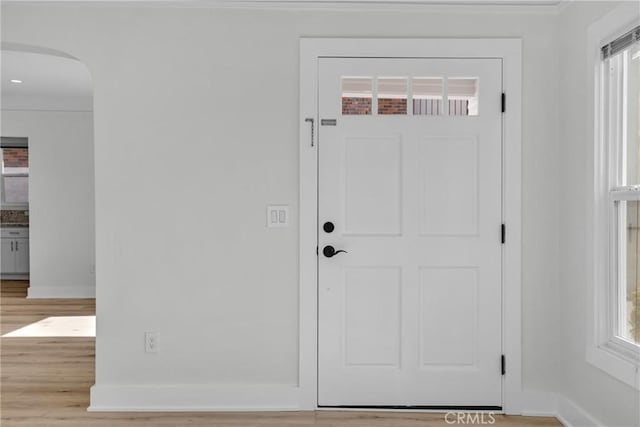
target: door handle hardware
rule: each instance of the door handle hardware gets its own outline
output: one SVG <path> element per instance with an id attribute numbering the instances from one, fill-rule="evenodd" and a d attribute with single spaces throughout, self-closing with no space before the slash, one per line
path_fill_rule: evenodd
<path id="1" fill-rule="evenodd" d="M 14 243 L 15 242 L 11 241 L 11 251 L 14 251 Z"/>
<path id="2" fill-rule="evenodd" d="M 18 252 L 18 241 L 15 241 L 16 252 L 17 250 Z"/>
<path id="3" fill-rule="evenodd" d="M 323 248 L 323 255 L 328 258 L 330 258 L 334 256 L 339 253 L 348 253 L 347 251 L 343 250 L 335 250 L 334 246 L 328 245 Z"/>
<path id="4" fill-rule="evenodd" d="M 310 146 L 313 147 L 314 147 L 314 119 L 312 118 L 307 118 L 306 117 L 305 122 L 310 122 L 311 124 L 311 142 Z"/>
<path id="5" fill-rule="evenodd" d="M 333 223 L 329 221 L 323 224 L 323 229 L 326 233 L 330 233 L 334 231 L 335 227 Z"/>

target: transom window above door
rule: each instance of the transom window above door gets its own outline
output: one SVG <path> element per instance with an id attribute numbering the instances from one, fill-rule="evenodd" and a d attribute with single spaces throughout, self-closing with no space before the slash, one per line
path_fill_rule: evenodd
<path id="1" fill-rule="evenodd" d="M 341 95 L 342 115 L 384 115 L 445 116 L 479 116 L 479 77 L 457 77 L 427 76 L 408 76 L 342 76 L 341 83 L 342 90 Z"/>

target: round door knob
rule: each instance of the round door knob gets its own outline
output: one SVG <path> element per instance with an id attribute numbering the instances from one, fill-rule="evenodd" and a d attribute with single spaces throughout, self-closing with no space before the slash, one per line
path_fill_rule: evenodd
<path id="1" fill-rule="evenodd" d="M 335 227 L 333 223 L 329 221 L 323 224 L 323 229 L 326 233 L 330 233 L 334 231 Z"/>
<path id="2" fill-rule="evenodd" d="M 347 253 L 347 251 L 343 250 L 335 250 L 334 246 L 328 245 L 323 248 L 323 255 L 328 258 L 330 258 L 339 253 Z"/>

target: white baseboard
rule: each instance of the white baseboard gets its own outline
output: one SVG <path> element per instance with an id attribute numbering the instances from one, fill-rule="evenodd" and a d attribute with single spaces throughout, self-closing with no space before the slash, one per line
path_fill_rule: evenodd
<path id="1" fill-rule="evenodd" d="M 300 390 L 297 386 L 281 385 L 161 385 L 152 385 L 146 386 L 136 385 L 124 386 L 102 385 L 94 385 L 91 389 L 90 406 L 87 411 L 98 412 L 124 412 L 128 411 L 145 412 L 161 411 L 166 412 L 261 411 L 287 411 L 300 410 Z"/>
<path id="2" fill-rule="evenodd" d="M 96 412 L 170 412 L 281 411 L 309 410 L 300 403 L 301 392 L 297 386 L 281 385 L 126 385 L 122 386 L 108 385 L 94 385 L 91 389 L 91 404 L 87 411 Z M 566 427 L 600 427 L 604 426 L 576 403 L 562 395 L 549 392 L 522 392 L 509 413 L 527 416 L 555 417 Z"/>
<path id="3" fill-rule="evenodd" d="M 602 427 L 603 425 L 598 421 L 583 408 L 577 405 L 576 403 L 564 396 L 559 395 L 556 402 L 556 416 L 561 423 L 566 427 Z"/>
<path id="4" fill-rule="evenodd" d="M 27 299 L 44 299 L 67 298 L 73 299 L 76 298 L 95 298 L 96 294 L 95 286 L 52 286 L 38 287 L 31 286 L 28 288 Z"/>
<path id="5" fill-rule="evenodd" d="M 538 416 L 555 417 L 566 427 L 601 427 L 604 425 L 599 422 L 583 408 L 570 399 L 560 394 L 549 392 L 522 392 L 518 399 L 519 408 L 518 413 L 524 416 Z M 509 413 L 514 413 L 517 411 L 510 411 Z"/>
<path id="6" fill-rule="evenodd" d="M 516 414 L 526 416 L 549 417 L 556 417 L 556 407 L 557 397 L 556 393 L 550 392 L 539 392 L 527 391 L 519 393 L 516 403 L 505 413 L 512 414 Z"/>
<path id="7" fill-rule="evenodd" d="M 0 279 L 5 280 L 29 280 L 30 276 L 29 274 L 7 274 L 5 273 L 0 275 Z"/>

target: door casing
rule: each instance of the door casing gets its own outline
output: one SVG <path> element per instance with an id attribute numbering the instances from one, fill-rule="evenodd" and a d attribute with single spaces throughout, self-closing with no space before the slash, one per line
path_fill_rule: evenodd
<path id="1" fill-rule="evenodd" d="M 503 411 L 508 414 L 519 413 L 522 396 L 521 369 L 521 141 L 521 39 L 372 39 L 302 38 L 300 42 L 300 105 L 299 134 L 300 176 L 299 211 L 300 242 L 299 251 L 299 373 L 298 384 L 301 409 L 317 409 L 317 370 L 318 314 L 317 310 L 318 262 L 317 252 L 318 238 L 318 167 L 317 144 L 320 127 L 318 112 L 318 59 L 323 57 L 416 58 L 500 58 L 503 64 L 503 91 L 506 95 L 506 110 L 503 116 L 502 184 L 503 218 L 506 225 L 506 239 L 503 250 L 502 269 L 503 286 L 502 293 L 503 354 L 506 360 L 506 373 L 503 377 Z"/>

